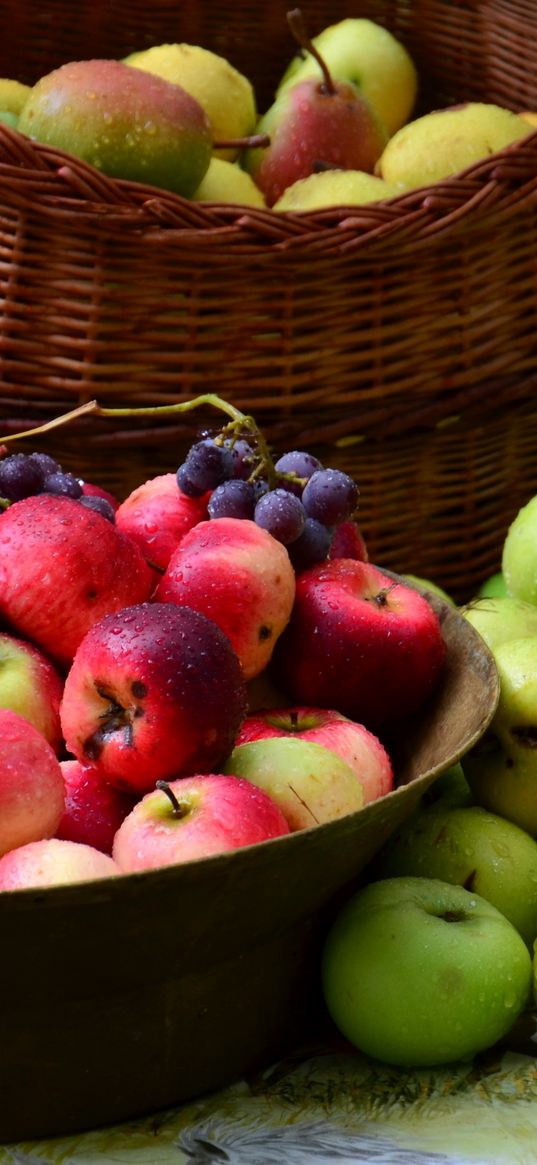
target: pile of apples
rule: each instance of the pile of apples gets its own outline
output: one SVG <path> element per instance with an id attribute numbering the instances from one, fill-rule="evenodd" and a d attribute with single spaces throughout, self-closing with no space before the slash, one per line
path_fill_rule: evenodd
<path id="1" fill-rule="evenodd" d="M 198 44 L 162 44 L 131 53 L 123 61 L 106 59 L 68 62 L 29 87 L 13 79 L 0 79 L 0 119 L 34 140 L 65 150 L 112 176 L 150 184 L 198 201 L 225 203 L 298 211 L 379 201 L 436 182 L 533 132 L 537 116 L 531 111 L 515 112 L 491 103 L 471 102 L 413 117 L 418 90 L 418 72 L 407 50 L 390 31 L 368 19 L 348 18 L 327 27 L 311 40 L 299 8 L 287 14 L 297 53 L 284 70 L 273 104 L 260 116 L 253 84 L 226 59 Z"/>
<path id="2" fill-rule="evenodd" d="M 78 480 L 72 496 L 61 493 L 68 475 L 54 472 L 43 488 L 0 507 L 0 892 L 112 877 L 203 858 L 309 828 L 353 812 L 395 788 L 389 744 L 434 691 L 442 673 L 445 651 L 439 618 L 420 590 L 370 564 L 354 513 L 338 524 L 323 562 L 295 570 L 288 547 L 251 518 L 210 517 L 212 490 L 191 497 L 179 486 L 183 467 L 143 482 L 120 503 L 100 488 Z M 321 968 L 327 1007 L 341 1033 L 365 1053 L 393 1064 L 421 1067 L 472 1056 L 505 1036 L 532 1001 L 532 951 L 537 932 L 537 824 L 534 745 L 537 678 L 537 498 L 521 511 L 505 541 L 501 597 L 480 596 L 462 611 L 496 656 L 501 682 L 500 704 L 489 731 L 475 749 L 437 782 L 415 814 L 376 858 L 362 889 L 339 911 L 327 935 Z M 0 480 L 8 478 L 9 450 L 0 446 Z"/>

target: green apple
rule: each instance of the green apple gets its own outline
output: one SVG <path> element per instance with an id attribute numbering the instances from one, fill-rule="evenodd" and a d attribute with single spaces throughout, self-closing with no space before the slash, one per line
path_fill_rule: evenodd
<path id="1" fill-rule="evenodd" d="M 375 863 L 375 875 L 382 878 L 407 875 L 438 879 L 463 886 L 490 902 L 515 926 L 530 950 L 537 935 L 537 841 L 515 824 L 477 805 L 455 806 L 440 802 L 419 812 L 395 834 Z"/>
<path id="2" fill-rule="evenodd" d="M 309 211 L 333 206 L 362 205 L 387 199 L 396 195 L 398 191 L 379 178 L 364 171 L 340 169 L 329 169 L 298 180 L 288 187 L 272 207 L 276 211 Z"/>
<path id="3" fill-rule="evenodd" d="M 537 637 L 526 637 L 501 643 L 495 648 L 494 655 L 500 682 L 499 703 L 488 730 L 475 747 L 462 758 L 463 768 L 476 802 L 513 822 L 533 836 L 537 836 Z"/>
<path id="4" fill-rule="evenodd" d="M 537 495 L 535 495 L 520 509 L 509 527 L 503 544 L 502 561 L 502 571 L 504 575 L 507 589 L 509 595 L 527 602 L 537 604 Z"/>
<path id="5" fill-rule="evenodd" d="M 241 138 L 253 132 L 257 118 L 255 94 L 250 81 L 225 58 L 201 46 L 182 43 L 172 43 L 153 46 L 147 49 L 131 53 L 125 60 L 127 64 L 154 74 L 181 87 L 197 100 L 205 111 L 211 124 L 214 141 Z M 214 150 L 217 156 L 231 160 L 238 155 L 238 146 Z"/>
<path id="6" fill-rule="evenodd" d="M 537 636 L 537 606 L 509 596 L 487 597 L 473 600 L 461 609 L 461 613 L 464 617 L 482 637 L 492 653 L 500 644 L 515 639 Z"/>
<path id="7" fill-rule="evenodd" d="M 456 807 L 473 804 L 473 797 L 460 762 L 458 762 L 444 771 L 427 789 L 421 799 L 420 804 L 423 808 L 435 806 L 447 807 L 451 806 Z"/>
<path id="8" fill-rule="evenodd" d="M 390 134 L 406 122 L 413 108 L 417 92 L 417 70 L 407 50 L 388 29 L 367 19 L 348 18 L 325 28 L 312 42 L 325 61 L 334 79 L 352 81 L 361 91 L 375 109 Z M 277 96 L 304 79 L 317 76 L 318 66 L 310 54 L 299 54 L 290 63 L 277 90 Z"/>
<path id="9" fill-rule="evenodd" d="M 265 207 L 265 201 L 262 193 L 256 185 L 250 175 L 236 163 L 213 155 L 207 171 L 198 188 L 192 196 L 194 201 L 207 202 L 226 203 L 259 207 Z"/>
<path id="10" fill-rule="evenodd" d="M 424 1068 L 470 1058 L 505 1036 L 528 1003 L 532 984 L 532 962 L 527 947 L 515 928 L 494 906 L 460 886 L 429 878 L 401 877 L 370 883 L 356 893 L 339 912 L 327 935 L 322 958 L 322 982 L 327 1007 L 338 1029 L 361 1051 L 381 1061 L 398 1066 Z"/>
<path id="11" fill-rule="evenodd" d="M 361 808 L 364 802 L 363 789 L 351 767 L 331 750 L 320 744 L 289 737 L 267 737 L 236 746 L 225 764 L 224 773 L 244 778 L 261 788 L 279 805 L 292 830 L 302 829 L 329 821 Z"/>
<path id="12" fill-rule="evenodd" d="M 497 105 L 477 102 L 466 103 L 433 111 L 408 123 L 398 130 L 388 142 L 377 164 L 375 172 L 401 191 L 432 184 L 459 172 L 476 162 L 526 136 L 531 132 L 531 127 L 516 114 Z"/>
<path id="13" fill-rule="evenodd" d="M 498 571 L 485 580 L 478 589 L 476 597 L 501 597 L 507 595 L 507 589 L 505 579 L 503 572 Z"/>

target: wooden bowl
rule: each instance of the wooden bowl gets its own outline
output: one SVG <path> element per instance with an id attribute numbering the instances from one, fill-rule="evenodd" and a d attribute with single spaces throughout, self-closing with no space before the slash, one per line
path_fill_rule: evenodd
<path id="1" fill-rule="evenodd" d="M 491 720 L 499 694 L 496 668 L 482 640 L 456 610 L 430 597 L 441 618 L 448 649 L 443 681 L 426 711 L 406 732 L 396 760 L 398 788 L 387 796 L 339 820 L 228 854 L 179 866 L 80 885 L 0 893 L 2 1035 L 0 1065 L 0 1140 L 5 1142 L 67 1133 L 139 1116 L 218 1088 L 268 1063 L 313 1030 L 320 998 L 318 977 L 319 953 L 326 925 L 341 897 L 357 885 L 367 864 L 387 838 L 415 808 L 428 785 L 477 741 Z"/>

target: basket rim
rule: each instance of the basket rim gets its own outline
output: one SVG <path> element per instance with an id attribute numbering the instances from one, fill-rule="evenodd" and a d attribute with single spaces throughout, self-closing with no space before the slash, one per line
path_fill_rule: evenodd
<path id="1" fill-rule="evenodd" d="M 311 243 L 317 251 L 353 248 L 373 243 L 393 247 L 395 242 L 424 243 L 480 215 L 509 213 L 515 207 L 537 202 L 537 128 L 521 139 L 437 183 L 416 188 L 397 196 L 362 206 L 344 204 L 317 211 L 277 211 L 228 203 L 199 203 L 158 187 L 106 176 L 90 164 L 64 151 L 34 141 L 0 122 L 0 201 L 14 210 L 28 210 L 67 225 L 73 219 L 86 226 L 124 231 L 147 231 L 154 238 L 180 236 L 182 244 L 200 245 L 200 237 L 229 248 L 231 242 L 250 247 L 261 241 L 264 247 L 288 250 Z"/>

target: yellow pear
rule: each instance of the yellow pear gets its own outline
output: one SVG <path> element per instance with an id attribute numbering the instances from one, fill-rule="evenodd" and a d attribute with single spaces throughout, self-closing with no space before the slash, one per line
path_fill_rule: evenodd
<path id="1" fill-rule="evenodd" d="M 406 124 L 388 142 L 375 168 L 375 173 L 401 190 L 405 190 L 432 184 L 457 173 L 476 162 L 500 150 L 531 132 L 531 128 L 518 114 L 493 104 L 470 102 L 431 112 Z"/>
<path id="2" fill-rule="evenodd" d="M 272 208 L 276 211 L 309 211 L 333 206 L 360 205 L 391 198 L 398 193 L 397 189 L 381 179 L 363 171 L 334 169 L 319 172 L 297 181 L 287 188 Z"/>
<path id="3" fill-rule="evenodd" d="M 200 185 L 193 196 L 194 201 L 237 204 L 246 206 L 265 207 L 265 199 L 249 174 L 240 168 L 237 163 L 213 156 L 210 162 L 209 167 Z"/>
<path id="4" fill-rule="evenodd" d="M 31 92 L 31 87 L 24 84 L 16 80 L 7 78 L 0 78 L 0 109 L 5 112 L 9 112 L 18 116 L 22 109 Z"/>
<path id="5" fill-rule="evenodd" d="M 312 42 L 325 61 L 334 80 L 352 81 L 376 111 L 390 135 L 408 120 L 414 106 L 417 92 L 417 70 L 406 48 L 389 30 L 371 20 L 351 17 L 326 27 Z M 297 55 L 290 63 L 277 90 L 277 97 L 303 79 L 320 76 L 319 65 L 311 54 Z"/>
<path id="6" fill-rule="evenodd" d="M 182 43 L 157 45 L 142 51 L 134 52 L 125 58 L 125 63 L 155 74 L 182 87 L 201 104 L 210 120 L 215 141 L 247 136 L 253 132 L 257 121 L 255 94 L 250 81 L 223 57 L 199 46 Z M 215 149 L 215 155 L 232 161 L 237 155 L 238 148 Z"/>
<path id="7" fill-rule="evenodd" d="M 524 120 L 532 127 L 537 127 L 537 111 L 527 110 L 522 111 L 518 114 Z"/>

